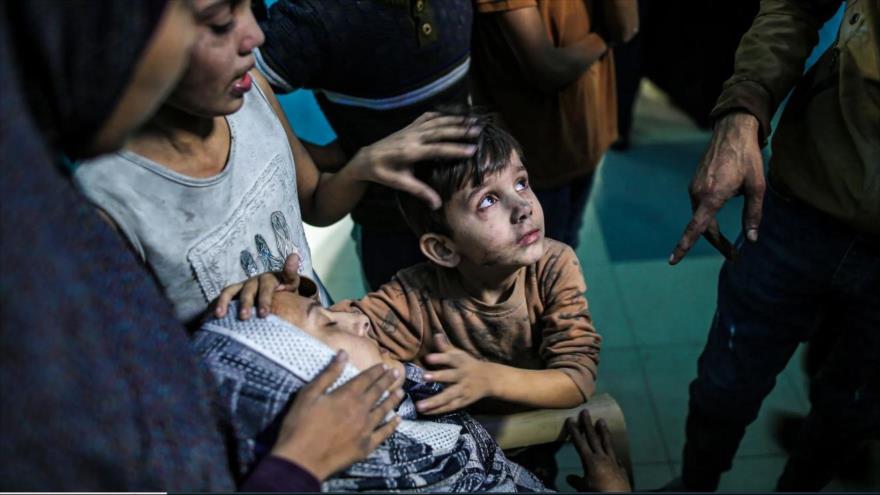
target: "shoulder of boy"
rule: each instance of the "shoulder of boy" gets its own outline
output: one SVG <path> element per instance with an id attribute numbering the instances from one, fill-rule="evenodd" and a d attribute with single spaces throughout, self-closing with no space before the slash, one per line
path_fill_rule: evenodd
<path id="1" fill-rule="evenodd" d="M 536 272 L 537 276 L 545 290 L 548 291 L 558 282 L 563 281 L 561 277 L 569 278 L 576 275 L 579 285 L 585 286 L 583 274 L 579 260 L 574 250 L 569 246 L 561 242 L 550 239 L 545 239 L 545 254 L 540 258 L 536 264 Z"/>

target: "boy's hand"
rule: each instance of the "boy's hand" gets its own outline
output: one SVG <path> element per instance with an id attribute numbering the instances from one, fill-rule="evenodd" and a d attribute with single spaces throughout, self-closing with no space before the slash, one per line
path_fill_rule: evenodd
<path id="1" fill-rule="evenodd" d="M 258 309 L 258 317 L 265 318 L 270 312 L 274 293 L 280 291 L 296 292 L 299 287 L 300 279 L 298 271 L 300 263 L 300 258 L 298 254 L 292 254 L 287 257 L 282 272 L 268 272 L 249 278 L 243 282 L 231 285 L 225 288 L 217 299 L 214 311 L 216 317 L 221 318 L 226 315 L 230 301 L 238 294 L 240 302 L 239 315 L 240 320 L 250 319 L 256 296 Z"/>
<path id="2" fill-rule="evenodd" d="M 349 164 L 357 180 L 373 182 L 406 192 L 422 199 L 436 209 L 441 206 L 441 199 L 435 191 L 414 176 L 411 168 L 414 163 L 431 159 L 462 159 L 471 157 L 476 152 L 476 146 L 462 141 L 476 138 L 482 129 L 473 125 L 473 119 L 459 116 L 445 116 L 433 111 L 422 115 L 407 127 L 371 145 L 360 149 Z"/>
<path id="3" fill-rule="evenodd" d="M 424 361 L 430 365 L 447 367 L 445 369 L 429 372 L 424 375 L 426 380 L 448 384 L 447 388 L 439 394 L 419 402 L 415 405 L 420 413 L 432 415 L 446 413 L 463 408 L 483 398 L 492 395 L 490 363 L 476 359 L 465 351 L 456 348 L 450 344 L 445 336 L 441 334 L 434 334 L 434 340 L 436 347 L 440 352 L 426 355 Z"/>
<path id="4" fill-rule="evenodd" d="M 580 477 L 572 475 L 567 478 L 568 483 L 578 491 L 603 492 L 630 492 L 631 488 L 626 471 L 617 459 L 612 444 L 611 434 L 602 418 L 594 424 L 587 410 L 582 410 L 577 422 L 572 418 L 567 418 L 565 424 L 567 430 L 581 459 L 584 475 Z"/>

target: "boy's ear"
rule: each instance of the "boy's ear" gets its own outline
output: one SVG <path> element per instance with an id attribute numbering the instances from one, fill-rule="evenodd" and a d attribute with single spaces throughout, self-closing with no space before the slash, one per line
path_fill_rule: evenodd
<path id="1" fill-rule="evenodd" d="M 440 266 L 448 268 L 455 268 L 460 262 L 460 256 L 457 251 L 455 244 L 450 238 L 444 235 L 432 233 L 427 233 L 422 235 L 419 241 L 419 245 L 422 252 L 430 261 Z"/>

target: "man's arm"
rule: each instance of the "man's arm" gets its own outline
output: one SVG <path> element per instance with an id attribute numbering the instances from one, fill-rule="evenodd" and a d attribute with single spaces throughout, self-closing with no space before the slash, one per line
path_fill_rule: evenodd
<path id="1" fill-rule="evenodd" d="M 766 186 L 760 149 L 770 134 L 770 121 L 775 110 L 801 77 L 806 59 L 818 40 L 818 32 L 823 23 L 834 14 L 843 0 L 762 0 L 760 11 L 748 32 L 743 37 L 737 51 L 734 76 L 726 82 L 712 115 L 717 121 L 709 146 L 691 182 L 689 189 L 693 214 L 682 236 L 669 258 L 669 264 L 678 264 L 702 235 L 728 259 L 735 259 L 736 253 L 732 245 L 721 233 L 715 215 L 731 197 L 742 193 L 745 198 L 742 229 L 748 242 L 757 242 L 762 213 L 763 197 Z"/>
<path id="2" fill-rule="evenodd" d="M 843 0 L 762 0 L 760 10 L 748 32 L 742 38 L 736 54 L 734 75 L 724 84 L 724 89 L 712 114 L 716 119 L 734 110 L 743 110 L 755 116 L 760 122 L 760 137 L 762 144 L 770 134 L 770 119 L 781 102 L 802 76 L 806 60 L 818 41 L 820 28 L 838 9 Z"/>

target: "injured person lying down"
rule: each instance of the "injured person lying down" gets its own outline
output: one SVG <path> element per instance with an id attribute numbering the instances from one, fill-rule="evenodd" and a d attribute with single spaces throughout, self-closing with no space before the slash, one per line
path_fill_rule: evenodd
<path id="1" fill-rule="evenodd" d="M 406 396 L 395 411 L 402 420 L 393 434 L 365 459 L 326 480 L 322 486 L 322 491 L 343 492 L 372 491 L 485 492 L 547 491 L 530 472 L 508 460 L 487 431 L 464 411 L 436 416 L 420 416 L 414 406 L 415 402 L 441 392 L 443 385 L 424 381 L 422 368 L 394 361 L 364 334 L 369 321 L 362 315 L 327 310 L 316 299 L 289 292 L 277 292 L 273 302 L 273 315 L 240 321 L 234 307 L 224 317 L 207 321 L 194 336 L 195 348 L 216 379 L 221 398 L 232 414 L 240 477 L 244 478 L 274 443 L 287 407 L 294 395 L 324 369 L 339 350 L 345 350 L 351 358 L 343 373 L 331 389 L 338 387 L 372 365 L 383 362 L 401 370 Z"/>

